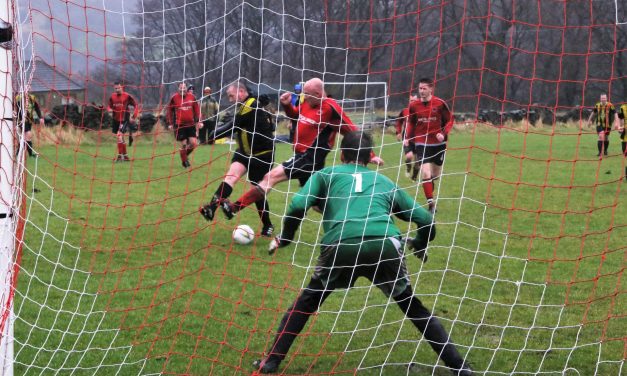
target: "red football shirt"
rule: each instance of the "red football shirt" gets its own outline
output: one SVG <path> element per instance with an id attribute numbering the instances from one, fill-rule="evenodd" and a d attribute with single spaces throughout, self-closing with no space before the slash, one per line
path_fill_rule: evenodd
<path id="1" fill-rule="evenodd" d="M 431 100 L 425 103 L 421 99 L 411 102 L 409 106 L 409 116 L 405 138 L 416 144 L 431 145 L 438 145 L 446 143 L 446 139 L 442 142 L 438 141 L 436 137 L 436 133 L 442 133 L 446 136 L 448 135 L 453 126 L 453 116 L 447 104 L 440 98 L 433 96 Z"/>
<path id="2" fill-rule="evenodd" d="M 113 112 L 113 117 L 114 121 L 119 122 L 124 122 L 129 120 L 129 116 L 130 114 L 129 109 L 130 105 L 134 107 L 133 117 L 136 118 L 138 114 L 138 107 L 136 102 L 134 98 L 129 94 L 125 92 L 120 93 L 122 94 L 114 93 L 110 96 L 109 102 L 108 109 Z"/>
<path id="3" fill-rule="evenodd" d="M 320 107 L 312 108 L 306 100 L 297 107 L 290 104 L 283 105 L 286 115 L 291 118 L 297 118 L 298 120 L 294 143 L 294 150 L 298 153 L 303 153 L 311 147 L 321 147 L 329 150 L 333 147 L 338 130 L 342 134 L 344 134 L 357 129 L 349 117 L 345 114 L 337 103 L 332 98 L 324 98 Z M 332 132 L 322 132 L 328 127 L 332 127 Z"/>
<path id="4" fill-rule="evenodd" d="M 177 92 L 173 95 L 168 104 L 166 117 L 168 124 L 173 124 L 174 120 L 177 126 L 182 125 L 189 125 L 197 123 L 200 117 L 200 109 L 195 97 L 192 93 L 186 92 L 184 96 Z"/>

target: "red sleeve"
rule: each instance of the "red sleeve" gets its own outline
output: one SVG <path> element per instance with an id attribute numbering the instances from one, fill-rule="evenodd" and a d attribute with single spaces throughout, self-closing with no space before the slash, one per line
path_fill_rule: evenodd
<path id="1" fill-rule="evenodd" d="M 282 106 L 285 112 L 286 116 L 293 119 L 297 119 L 299 115 L 298 108 L 297 108 L 290 103 L 291 104 L 284 105 L 286 104 L 282 104 Z"/>
<path id="2" fill-rule="evenodd" d="M 339 132 L 343 135 L 350 132 L 358 130 L 352 121 L 342 110 L 336 102 L 332 99 L 326 99 L 322 102 L 321 106 L 327 105 L 329 109 L 332 113 L 330 119 L 333 120 L 339 120 L 339 124 L 330 124 L 339 127 Z M 323 113 L 326 108 L 322 108 Z"/>
<path id="3" fill-rule="evenodd" d="M 417 118 L 416 120 L 416 115 L 413 109 L 413 104 L 410 104 L 408 108 L 408 115 L 406 124 L 405 135 L 404 139 L 408 139 L 410 140 L 414 138 L 414 135 L 416 126 Z"/>
<path id="4" fill-rule="evenodd" d="M 407 109 L 403 109 L 399 114 L 395 125 L 396 133 L 397 135 L 402 134 L 404 125 L 406 120 L 407 113 Z"/>
<path id="5" fill-rule="evenodd" d="M 454 123 L 452 114 L 447 104 L 443 101 L 442 114 L 442 124 L 443 132 L 446 136 L 447 135 L 449 134 L 452 128 Z"/>

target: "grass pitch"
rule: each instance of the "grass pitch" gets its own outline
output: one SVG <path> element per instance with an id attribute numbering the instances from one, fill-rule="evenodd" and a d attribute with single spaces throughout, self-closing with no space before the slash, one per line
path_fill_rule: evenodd
<path id="1" fill-rule="evenodd" d="M 267 256 L 267 239 L 259 238 L 250 246 L 233 245 L 229 234 L 237 224 L 244 223 L 261 230 L 257 214 L 249 208 L 229 222 L 219 213 L 213 223 L 205 222 L 196 209 L 209 200 L 229 166 L 229 145 L 201 146 L 193 153 L 191 170 L 181 168 L 176 143 L 142 137 L 130 150 L 133 162 L 113 164 L 114 141 L 42 145 L 39 160 L 28 159 L 25 238 L 15 300 L 16 374 L 240 374 L 251 374 L 251 363 L 268 347 L 281 316 L 307 281 L 319 251 L 315 247 L 320 231 L 320 214 L 310 212 L 294 245 Z M 596 137 L 566 129 L 483 129 L 479 126 L 452 134 L 442 178 L 436 183 L 438 236 L 431 246 L 428 264 L 408 256 L 408 265 L 416 294 L 443 322 L 476 371 L 498 374 L 524 373 L 619 375 L 623 369 L 626 332 L 624 271 L 627 233 L 624 163 L 615 137 L 608 158 L 596 159 Z M 436 355 L 396 307 L 364 280 L 352 290 L 333 293 L 296 342 L 281 369 L 288 374 L 449 374 L 436 367 Z M 387 164 L 380 170 L 423 203 L 422 189 L 404 176 L 399 144 L 390 136 L 375 137 Z M 298 187 L 296 181 L 282 184 L 268 197 L 277 231 L 286 205 Z M 277 163 L 290 158 L 291 150 L 287 144 L 277 147 Z M 231 197 L 236 199 L 249 184 L 239 184 Z M 330 153 L 326 165 L 339 161 L 339 155 Z M 398 222 L 408 234 L 414 228 Z"/>

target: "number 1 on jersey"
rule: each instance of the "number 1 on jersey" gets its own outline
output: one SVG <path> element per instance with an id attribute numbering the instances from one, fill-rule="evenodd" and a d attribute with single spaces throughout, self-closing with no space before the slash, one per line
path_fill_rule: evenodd
<path id="1" fill-rule="evenodd" d="M 355 178 L 355 183 L 354 185 L 356 194 L 362 192 L 363 187 L 362 184 L 362 174 L 360 173 L 356 173 L 351 175 Z"/>

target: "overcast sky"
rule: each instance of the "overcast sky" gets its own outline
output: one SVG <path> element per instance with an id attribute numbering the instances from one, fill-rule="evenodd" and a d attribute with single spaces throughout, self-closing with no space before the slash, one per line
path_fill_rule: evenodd
<path id="1" fill-rule="evenodd" d="M 114 46 L 123 37 L 133 30 L 132 17 L 136 12 L 142 0 L 17 0 L 17 22 L 20 32 L 18 39 L 26 61 L 34 54 L 50 64 L 65 68 L 64 70 L 74 73 L 84 72 L 91 67 L 95 66 L 105 59 L 114 57 Z"/>

